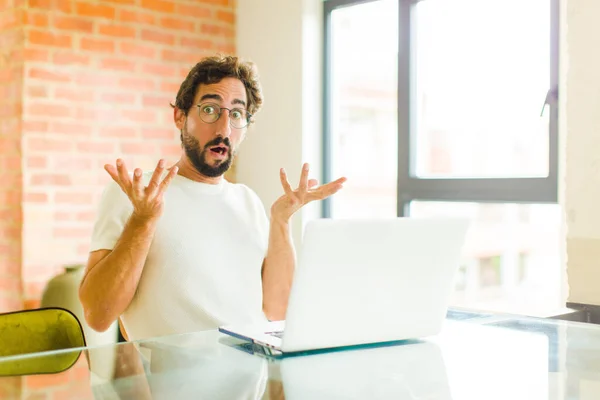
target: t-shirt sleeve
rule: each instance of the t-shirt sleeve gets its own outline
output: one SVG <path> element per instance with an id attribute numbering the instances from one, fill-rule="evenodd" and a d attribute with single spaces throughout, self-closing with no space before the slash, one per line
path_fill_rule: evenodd
<path id="1" fill-rule="evenodd" d="M 108 250 L 112 250 L 120 237 L 127 221 L 133 211 L 133 207 L 129 199 L 116 182 L 111 181 L 104 190 L 97 210 L 97 214 L 92 233 L 90 248 L 90 252 L 103 249 Z"/>

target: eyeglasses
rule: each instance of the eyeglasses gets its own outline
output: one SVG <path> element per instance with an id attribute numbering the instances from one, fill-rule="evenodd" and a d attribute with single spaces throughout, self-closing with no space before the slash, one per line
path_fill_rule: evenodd
<path id="1" fill-rule="evenodd" d="M 245 128 L 249 123 L 252 115 L 242 108 L 228 108 L 222 107 L 215 103 L 204 103 L 196 105 L 199 110 L 199 115 L 202 121 L 210 124 L 216 122 L 221 116 L 224 109 L 229 111 L 230 126 L 234 128 L 239 129 Z"/>

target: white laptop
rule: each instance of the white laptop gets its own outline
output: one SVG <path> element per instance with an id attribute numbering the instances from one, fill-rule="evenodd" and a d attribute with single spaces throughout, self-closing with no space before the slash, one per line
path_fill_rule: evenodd
<path id="1" fill-rule="evenodd" d="M 434 218 L 393 218 L 389 219 L 316 219 L 307 223 L 292 286 L 285 321 L 277 321 L 258 326 L 225 326 L 218 328 L 221 332 L 263 346 L 269 354 L 274 355 L 398 341 L 436 335 L 440 330 L 446 314 L 469 222 L 464 219 Z"/>

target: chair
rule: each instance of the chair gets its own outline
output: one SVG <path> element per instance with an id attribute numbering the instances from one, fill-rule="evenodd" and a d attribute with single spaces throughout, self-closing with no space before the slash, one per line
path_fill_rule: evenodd
<path id="1" fill-rule="evenodd" d="M 84 334 L 81 324 L 75 315 L 66 309 L 52 307 L 19 311 L 0 314 L 0 376 L 12 376 L 62 372 L 73 366 L 78 359 L 81 351 L 64 352 L 45 355 L 40 354 L 35 357 L 15 357 L 34 353 L 38 353 L 58 350 L 82 348 L 86 346 Z"/>

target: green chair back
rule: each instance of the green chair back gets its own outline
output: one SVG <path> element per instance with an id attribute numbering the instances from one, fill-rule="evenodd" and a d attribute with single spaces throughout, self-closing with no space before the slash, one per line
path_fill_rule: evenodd
<path id="1" fill-rule="evenodd" d="M 0 314 L 0 376 L 12 376 L 33 374 L 56 373 L 64 371 L 74 365 L 82 351 L 61 352 L 56 354 L 42 354 L 50 351 L 81 348 L 86 346 L 83 329 L 77 317 L 68 310 L 60 308 L 41 308 Z"/>

